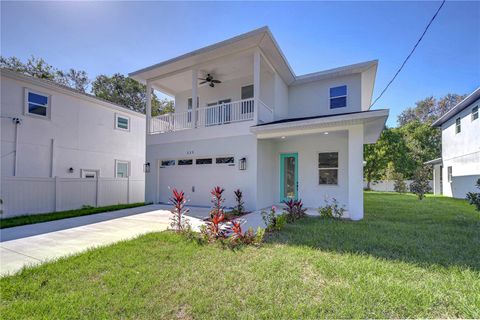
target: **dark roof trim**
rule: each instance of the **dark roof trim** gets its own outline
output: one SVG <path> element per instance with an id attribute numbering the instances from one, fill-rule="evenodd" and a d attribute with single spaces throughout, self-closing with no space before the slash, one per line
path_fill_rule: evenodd
<path id="1" fill-rule="evenodd" d="M 376 109 L 374 110 L 360 111 L 356 112 L 342 113 L 328 115 L 324 115 L 307 117 L 295 118 L 291 118 L 283 119 L 271 122 L 259 124 L 252 127 L 257 127 L 275 124 L 286 123 L 301 121 L 308 120 L 325 118 L 329 118 L 347 115 L 360 114 L 369 113 L 379 111 L 385 111 L 389 109 Z"/>
<path id="2" fill-rule="evenodd" d="M 473 103 L 480 98 L 480 87 L 479 87 L 475 90 L 469 95 L 450 110 L 445 114 L 434 122 L 433 122 L 432 126 L 437 127 L 441 126 L 444 123 L 469 106 Z"/>

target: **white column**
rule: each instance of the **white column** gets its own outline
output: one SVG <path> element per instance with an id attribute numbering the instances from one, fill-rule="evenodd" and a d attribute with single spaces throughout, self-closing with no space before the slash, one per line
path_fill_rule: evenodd
<path id="1" fill-rule="evenodd" d="M 363 204 L 364 206 L 363 195 L 363 150 L 364 138 L 363 125 L 356 125 L 349 128 L 348 133 L 348 209 L 349 215 L 352 220 L 359 220 L 363 219 L 364 211 Z"/>
<path id="2" fill-rule="evenodd" d="M 148 135 L 151 131 L 151 107 L 152 91 L 152 87 L 150 82 L 148 81 L 147 80 L 146 87 L 146 134 Z"/>
<path id="3" fill-rule="evenodd" d="M 255 50 L 253 58 L 253 74 L 254 96 L 254 121 L 257 125 L 258 121 L 259 108 L 260 86 L 260 54 L 259 50 Z"/>
<path id="4" fill-rule="evenodd" d="M 196 127 L 197 119 L 197 109 L 198 89 L 198 72 L 195 68 L 192 71 L 192 117 L 191 115 L 192 123 L 192 128 Z"/>

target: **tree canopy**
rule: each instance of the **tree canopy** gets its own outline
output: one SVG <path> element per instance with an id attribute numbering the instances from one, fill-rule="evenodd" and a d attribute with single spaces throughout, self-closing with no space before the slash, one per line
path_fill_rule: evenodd
<path id="1" fill-rule="evenodd" d="M 397 118 L 399 126 L 395 128 L 385 128 L 376 144 L 365 145 L 364 150 L 364 156 L 366 163 L 364 167 L 364 175 L 369 187 L 371 181 L 386 179 L 389 171 L 400 173 L 407 179 L 413 179 L 416 171 L 423 166 L 424 162 L 437 158 L 441 156 L 441 131 L 437 128 L 430 126 L 433 122 L 447 112 L 466 96 L 450 93 L 437 100 L 435 97 L 428 97 L 423 100 L 417 102 L 415 107 L 405 109 Z"/>
<path id="2" fill-rule="evenodd" d="M 133 79 L 118 73 L 113 74 L 112 76 L 102 75 L 97 76 L 93 82 L 90 81 L 86 72 L 81 70 L 70 69 L 66 71 L 58 69 L 47 63 L 44 59 L 40 58 L 31 57 L 24 63 L 16 57 L 5 58 L 0 55 L 0 67 L 8 69 L 34 77 L 53 81 L 57 83 L 77 90 L 85 93 L 91 83 L 91 93 L 96 96 L 105 100 L 118 104 L 135 111 L 145 113 L 146 105 L 146 86 Z M 175 111 L 173 101 L 165 98 L 160 100 L 152 91 L 152 115 L 154 116 Z"/>

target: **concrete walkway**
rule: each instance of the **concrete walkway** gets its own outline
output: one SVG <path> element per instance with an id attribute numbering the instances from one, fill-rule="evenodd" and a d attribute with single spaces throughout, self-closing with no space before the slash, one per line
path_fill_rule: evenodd
<path id="1" fill-rule="evenodd" d="M 146 233 L 166 230 L 170 224 L 171 213 L 167 210 L 168 206 L 154 205 L 121 210 L 86 216 L 10 228 L 0 230 L 0 275 L 13 274 L 24 266 L 38 264 L 61 257 L 78 253 L 90 248 L 112 244 L 119 241 L 133 238 Z M 203 223 L 200 219 L 188 217 L 192 226 L 195 230 Z"/>
<path id="2" fill-rule="evenodd" d="M 108 245 L 123 240 L 131 239 L 146 233 L 166 230 L 170 225 L 171 214 L 169 205 L 150 205 L 140 207 L 48 222 L 10 228 L 0 230 L 0 276 L 15 273 L 25 266 L 38 264 L 58 258 L 78 253 L 94 247 Z M 210 209 L 202 207 L 189 207 L 188 219 L 193 229 L 197 231 L 203 223 L 203 219 L 208 217 Z M 244 232 L 251 226 L 255 232 L 258 227 L 265 227 L 259 210 L 238 218 Z M 312 215 L 319 214 L 310 209 L 307 214 Z M 277 214 L 281 214 L 281 206 L 278 206 Z"/>

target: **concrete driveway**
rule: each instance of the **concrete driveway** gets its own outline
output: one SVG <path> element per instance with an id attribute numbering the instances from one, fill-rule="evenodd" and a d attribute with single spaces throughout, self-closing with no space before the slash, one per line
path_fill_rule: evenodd
<path id="1" fill-rule="evenodd" d="M 151 205 L 142 207 L 127 209 L 92 215 L 4 229 L 0 230 L 0 275 L 5 275 L 14 273 L 25 266 L 38 264 L 61 257 L 78 253 L 93 247 L 108 245 L 119 241 L 133 238 L 146 233 L 166 230 L 169 226 L 171 214 L 168 206 L 160 205 Z M 198 228 L 203 222 L 199 219 L 189 216 L 190 223 L 194 229 Z"/>

